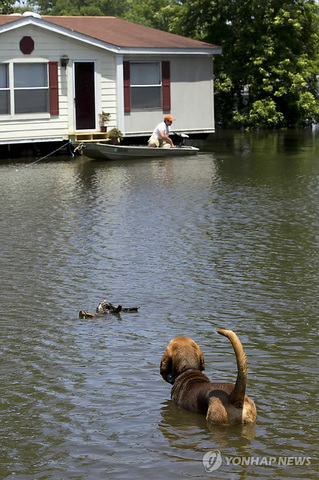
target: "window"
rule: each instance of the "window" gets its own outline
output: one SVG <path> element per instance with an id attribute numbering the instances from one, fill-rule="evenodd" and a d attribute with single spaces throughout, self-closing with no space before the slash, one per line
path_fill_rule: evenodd
<path id="1" fill-rule="evenodd" d="M 18 114 L 25 113 L 38 113 L 49 112 L 49 96 L 48 73 L 47 64 L 39 63 L 29 64 L 31 63 L 16 63 L 14 66 L 14 113 Z"/>
<path id="2" fill-rule="evenodd" d="M 123 61 L 123 68 L 124 98 L 124 109 L 125 113 L 129 113 L 133 110 L 140 110 L 149 109 L 156 110 L 160 109 L 164 112 L 169 112 L 171 108 L 170 85 L 170 61 L 152 62 L 135 62 Z"/>
<path id="3" fill-rule="evenodd" d="M 160 63 L 131 63 L 131 109 L 150 108 L 161 108 L 161 80 Z"/>
<path id="4" fill-rule="evenodd" d="M 55 115 L 59 115 L 59 90 L 58 67 L 58 62 L 53 62 L 25 63 L 15 62 L 0 64 L 0 115 L 28 114 L 45 113 Z"/>
<path id="5" fill-rule="evenodd" d="M 8 70 L 8 65 L 6 64 L 0 64 L 0 115 L 9 113 L 10 103 L 9 77 Z"/>

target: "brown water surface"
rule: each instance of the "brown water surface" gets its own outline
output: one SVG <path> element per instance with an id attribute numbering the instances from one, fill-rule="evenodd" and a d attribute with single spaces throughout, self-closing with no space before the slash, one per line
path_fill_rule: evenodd
<path id="1" fill-rule="evenodd" d="M 0 161 L 1 369 L 2 425 L 0 478 L 5 480 L 62 479 L 220 479 L 317 479 L 318 419 L 315 400 L 318 392 L 318 359 L 319 199 L 318 190 L 319 164 L 318 131 L 309 131 L 260 134 L 218 133 L 197 157 L 107 163 L 90 161 L 83 157 L 51 157 L 29 167 L 28 161 L 6 160 Z M 159 362 L 169 340 L 178 335 L 191 336 L 204 350 L 207 376 L 215 380 L 235 381 L 236 363 L 230 343 L 215 332 L 220 326 L 235 330 L 244 344 L 249 366 L 247 393 L 257 404 L 258 418 L 255 427 L 208 427 L 203 416 L 179 409 L 170 402 L 170 386 L 159 376 Z M 140 305 L 140 312 L 87 320 L 77 318 L 80 309 L 93 310 L 102 299 L 126 306 Z M 211 460 L 211 472 L 206 472 L 202 460 L 206 453 Z M 213 464 L 220 451 L 222 465 Z"/>

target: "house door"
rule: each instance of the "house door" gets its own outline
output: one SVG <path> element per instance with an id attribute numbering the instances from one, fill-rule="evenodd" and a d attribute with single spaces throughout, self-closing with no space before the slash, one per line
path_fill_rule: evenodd
<path id="1" fill-rule="evenodd" d="M 96 121 L 95 114 L 95 95 L 94 62 L 75 62 L 74 66 L 75 84 L 75 110 L 76 130 L 91 129 L 96 129 L 95 123 Z"/>

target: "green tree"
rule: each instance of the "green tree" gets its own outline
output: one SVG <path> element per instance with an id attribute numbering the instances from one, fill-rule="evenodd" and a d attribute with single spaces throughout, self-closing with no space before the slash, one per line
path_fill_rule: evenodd
<path id="1" fill-rule="evenodd" d="M 123 17 L 124 19 L 132 22 L 166 31 L 168 30 L 168 26 L 165 14 L 165 10 L 168 6 L 169 0 L 136 0 L 129 3 L 127 9 L 124 13 Z"/>
<path id="2" fill-rule="evenodd" d="M 223 47 L 223 55 L 215 57 L 216 113 L 217 121 L 224 126 L 231 126 L 235 124 L 249 128 L 257 128 L 306 125 L 319 120 L 318 89 L 319 55 L 319 5 L 313 0 L 228 0 L 174 0 L 177 2 L 161 12 L 165 16 L 169 31 L 211 42 Z"/>
<path id="3" fill-rule="evenodd" d="M 0 6 L 0 14 L 9 14 L 13 13 L 14 9 L 13 8 L 13 2 L 10 0 L 2 0 Z"/>
<path id="4" fill-rule="evenodd" d="M 38 10 L 40 14 L 59 15 L 67 15 L 100 16 L 104 15 L 111 16 L 122 16 L 128 7 L 127 6 L 128 0 L 124 0 L 120 2 L 117 0 L 33 0 L 33 8 Z"/>

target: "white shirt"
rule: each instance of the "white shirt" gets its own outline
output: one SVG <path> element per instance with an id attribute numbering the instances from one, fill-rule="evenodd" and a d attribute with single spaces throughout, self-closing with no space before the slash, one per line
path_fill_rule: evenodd
<path id="1" fill-rule="evenodd" d="M 167 136 L 169 136 L 170 132 L 170 127 L 166 125 L 164 121 L 157 125 L 152 134 L 151 137 L 154 137 L 160 139 L 162 138 L 159 133 L 161 130 Z"/>

